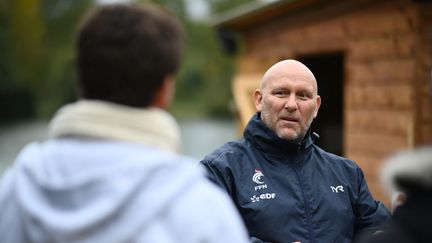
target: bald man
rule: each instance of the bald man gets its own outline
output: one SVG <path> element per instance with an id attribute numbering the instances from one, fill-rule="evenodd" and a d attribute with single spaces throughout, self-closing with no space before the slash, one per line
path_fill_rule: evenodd
<path id="1" fill-rule="evenodd" d="M 295 60 L 284 60 L 275 64 L 264 74 L 259 87 L 253 94 L 257 112 L 251 118 L 244 131 L 243 138 L 237 141 L 229 142 L 205 157 L 201 162 L 207 170 L 210 179 L 228 192 L 236 205 L 246 225 L 253 242 L 299 242 L 303 243 L 314 242 L 324 243 L 328 242 L 349 243 L 359 231 L 371 230 L 390 220 L 390 214 L 382 203 L 374 200 L 369 191 L 362 171 L 354 162 L 342 157 L 326 152 L 313 143 L 313 138 L 310 128 L 312 122 L 317 115 L 321 103 L 316 80 L 312 72 L 303 64 Z"/>

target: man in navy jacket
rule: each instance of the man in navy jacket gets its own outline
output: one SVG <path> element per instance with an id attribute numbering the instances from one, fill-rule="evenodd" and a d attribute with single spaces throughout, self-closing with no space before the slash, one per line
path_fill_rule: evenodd
<path id="1" fill-rule="evenodd" d="M 315 242 L 324 243 L 328 242 L 345 243 L 351 242 L 355 234 L 363 230 L 370 229 L 387 222 L 390 218 L 390 214 L 383 204 L 373 199 L 368 189 L 362 170 L 352 161 L 324 151 L 313 143 L 310 126 L 317 114 L 322 100 L 317 93 L 317 83 L 313 74 L 306 66 L 296 60 L 285 60 L 275 64 L 264 74 L 259 87 L 253 94 L 257 112 L 250 120 L 244 132 L 244 136 L 241 140 L 227 143 L 200 161 L 207 169 L 209 178 L 228 192 L 238 208 L 254 242 L 299 242 L 304 243 Z"/>

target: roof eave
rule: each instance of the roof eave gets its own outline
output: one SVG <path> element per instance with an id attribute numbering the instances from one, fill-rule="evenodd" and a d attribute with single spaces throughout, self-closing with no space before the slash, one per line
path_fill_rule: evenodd
<path id="1" fill-rule="evenodd" d="M 320 0 L 274 0 L 272 1 L 256 1 L 251 3 L 245 4 L 222 13 L 214 17 L 210 21 L 210 25 L 216 27 L 223 27 L 235 30 L 240 30 L 247 27 L 252 25 L 256 22 L 276 16 L 293 10 L 303 6 L 310 5 L 319 1 Z"/>

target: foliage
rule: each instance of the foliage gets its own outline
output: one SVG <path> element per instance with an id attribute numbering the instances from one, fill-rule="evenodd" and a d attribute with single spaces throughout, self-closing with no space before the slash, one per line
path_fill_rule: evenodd
<path id="1" fill-rule="evenodd" d="M 33 102 L 36 115 L 43 117 L 48 117 L 61 105 L 72 100 L 74 96 L 73 84 L 74 78 L 72 45 L 74 37 L 74 27 L 90 4 L 89 0 L 34 0 L 30 1 L 24 0 L 4 0 L 1 6 L 2 20 L 0 24 L 4 25 L 0 43 L 1 52 L 5 54 L 0 57 L 0 61 L 2 73 L 1 95 L 10 92 L 20 92 L 29 93 Z"/>
<path id="2" fill-rule="evenodd" d="M 158 2 L 177 14 L 183 22 L 187 37 L 187 49 L 183 64 L 177 79 L 177 85 L 175 101 L 171 110 L 178 116 L 204 115 L 211 116 L 231 116 L 230 105 L 232 99 L 231 88 L 231 81 L 234 70 L 234 57 L 223 52 L 214 28 L 203 21 L 193 21 L 187 18 L 184 3 L 181 1 L 176 1 L 177 5 L 173 4 L 171 0 L 159 0 Z M 220 1 L 209 0 L 208 3 L 216 2 L 217 6 L 209 5 L 211 14 L 221 10 L 225 7 L 231 6 L 247 1 L 243 1 L 218 0 Z"/>
<path id="3" fill-rule="evenodd" d="M 54 111 L 62 105 L 75 99 L 74 82 L 76 78 L 74 67 L 74 48 L 75 28 L 83 15 L 93 4 L 92 0 L 0 0 L 0 54 L 0 103 L 12 93 L 18 93 L 18 102 L 27 102 L 25 112 L 32 113 L 28 107 L 33 105 L 35 114 L 40 117 L 50 117 Z M 153 0 L 152 2 L 163 5 L 177 15 L 183 23 L 187 38 L 187 48 L 183 64 L 177 79 L 177 91 L 172 111 L 178 115 L 229 115 L 229 103 L 231 99 L 231 77 L 234 71 L 233 66 L 233 57 L 221 52 L 214 28 L 203 22 L 195 22 L 189 19 L 186 14 L 184 1 L 176 0 Z M 211 13 L 215 13 L 247 1 L 241 0 L 206 0 L 210 5 Z M 11 104 L 0 104 L 0 110 L 7 106 Z M 9 114 L 0 113 L 3 117 Z M 20 107 L 17 103 L 15 111 Z"/>
<path id="4" fill-rule="evenodd" d="M 232 58 L 221 52 L 213 29 L 206 25 L 201 23 L 186 23 L 187 35 L 187 49 L 182 68 L 180 71 L 177 82 L 176 102 L 174 102 L 174 108 L 186 104 L 205 104 L 205 106 L 196 105 L 191 111 L 207 115 L 229 115 L 228 104 L 231 98 L 230 87 L 230 83 L 233 70 L 233 65 Z"/>

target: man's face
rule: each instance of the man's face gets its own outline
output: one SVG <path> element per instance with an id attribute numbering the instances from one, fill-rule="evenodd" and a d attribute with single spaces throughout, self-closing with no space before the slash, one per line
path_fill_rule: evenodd
<path id="1" fill-rule="evenodd" d="M 293 74 L 278 72 L 274 75 L 268 75 L 263 81 L 261 88 L 255 91 L 254 95 L 257 111 L 261 112 L 261 120 L 282 139 L 294 141 L 300 141 L 305 135 L 317 113 L 320 105 L 320 98 L 317 94 L 316 89 L 316 80 L 307 73 L 304 76 L 301 71 Z"/>

